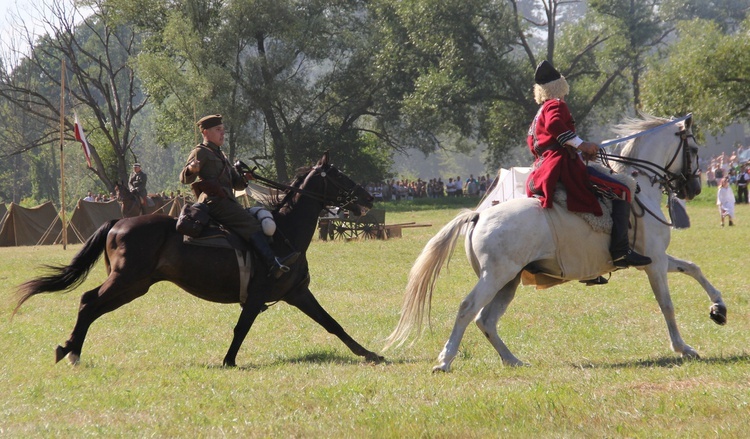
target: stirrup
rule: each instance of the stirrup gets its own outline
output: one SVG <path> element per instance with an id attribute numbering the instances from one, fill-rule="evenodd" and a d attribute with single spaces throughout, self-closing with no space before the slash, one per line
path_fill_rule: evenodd
<path id="1" fill-rule="evenodd" d="M 578 282 L 583 283 L 587 286 L 603 285 L 608 284 L 608 279 L 602 276 L 597 276 L 597 277 L 590 279 L 581 280 Z"/>
<path id="2" fill-rule="evenodd" d="M 274 265 L 271 266 L 269 270 L 268 276 L 277 279 L 281 278 L 282 276 L 290 271 L 289 267 L 280 263 L 278 258 L 276 258 Z"/>
<path id="3" fill-rule="evenodd" d="M 271 267 L 269 271 L 269 276 L 273 277 L 276 279 L 278 279 L 291 270 L 289 266 L 295 263 L 300 255 L 300 252 L 294 252 L 282 258 L 278 257 L 274 257 L 274 263 Z"/>

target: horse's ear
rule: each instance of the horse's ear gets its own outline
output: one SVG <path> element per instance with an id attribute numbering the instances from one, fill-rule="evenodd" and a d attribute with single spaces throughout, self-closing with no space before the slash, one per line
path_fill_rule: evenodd
<path id="1" fill-rule="evenodd" d="M 327 166 L 329 163 L 329 152 L 330 151 L 326 150 L 320 160 L 318 161 L 317 165 L 320 166 Z"/>
<path id="2" fill-rule="evenodd" d="M 691 128 L 692 124 L 692 113 L 688 113 L 687 117 L 686 115 L 685 126 L 685 130 L 689 130 Z"/>

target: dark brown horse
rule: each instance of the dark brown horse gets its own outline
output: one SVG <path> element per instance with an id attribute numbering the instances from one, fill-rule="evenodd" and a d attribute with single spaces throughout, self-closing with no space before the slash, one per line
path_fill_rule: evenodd
<path id="1" fill-rule="evenodd" d="M 93 234 L 68 266 L 51 267 L 54 271 L 49 275 L 30 280 L 19 287 L 19 301 L 14 313 L 31 297 L 39 293 L 72 290 L 82 282 L 100 255 L 104 253 L 108 277 L 103 284 L 82 294 L 77 322 L 67 343 L 56 348 L 56 362 L 67 356 L 72 363 L 77 364 L 89 326 L 99 317 L 147 293 L 151 285 L 160 281 L 170 281 L 199 298 L 218 303 L 240 303 L 240 274 L 238 259 L 233 249 L 205 247 L 184 244 L 182 235 L 175 231 L 176 219 L 165 215 L 146 215 L 133 218 L 109 221 Z M 350 337 L 344 330 L 318 303 L 309 289 L 310 280 L 306 253 L 316 229 L 319 212 L 326 206 L 338 206 L 360 215 L 373 206 L 373 196 L 330 164 L 327 152 L 317 164 L 304 174 L 299 175 L 273 210 L 277 230 L 273 245 L 278 254 L 292 246 L 303 254 L 288 273 L 278 281 L 268 277 L 265 265 L 253 257 L 255 273 L 250 280 L 247 297 L 234 330 L 234 336 L 223 363 L 228 366 L 235 366 L 238 351 L 256 317 L 270 302 L 283 301 L 296 307 L 343 341 L 354 354 L 362 356 L 368 361 L 381 361 L 383 357 L 366 349 Z"/>
<path id="2" fill-rule="evenodd" d="M 143 205 L 139 196 L 135 191 L 131 191 L 125 184 L 119 182 L 115 184 L 115 191 L 117 199 L 121 206 L 122 217 L 127 218 L 156 213 L 162 213 L 167 214 L 170 212 L 164 212 L 163 208 L 169 201 L 160 195 L 149 194 L 148 197 L 152 202 L 147 205 Z"/>

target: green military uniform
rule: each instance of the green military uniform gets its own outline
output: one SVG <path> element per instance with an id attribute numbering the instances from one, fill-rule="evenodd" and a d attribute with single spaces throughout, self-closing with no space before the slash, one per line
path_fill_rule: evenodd
<path id="1" fill-rule="evenodd" d="M 180 175 L 181 183 L 191 184 L 198 201 L 208 206 L 209 215 L 248 241 L 268 267 L 269 275 L 277 279 L 290 270 L 289 265 L 294 264 L 300 255 L 300 252 L 293 252 L 282 258 L 276 256 L 262 231 L 260 221 L 239 204 L 234 195 L 234 189 L 243 189 L 247 186 L 245 180 L 231 164 L 220 148 L 224 135 L 222 115 L 216 114 L 203 117 L 198 122 L 203 134 L 204 143 L 197 145 L 191 153 L 185 166 Z M 189 168 L 199 169 L 197 173 L 190 172 Z M 199 162 L 199 166 L 190 166 L 195 162 Z"/>
<path id="2" fill-rule="evenodd" d="M 140 197 L 144 198 L 148 195 L 146 187 L 147 181 L 147 174 L 142 171 L 138 172 L 133 172 L 129 179 L 129 185 L 131 190 L 136 192 Z"/>
<path id="3" fill-rule="evenodd" d="M 192 150 L 180 175 L 180 181 L 184 184 L 192 184 L 198 201 L 208 206 L 210 216 L 248 241 L 254 233 L 261 230 L 260 222 L 243 207 L 239 204 L 234 194 L 234 189 L 243 190 L 247 185 L 242 176 L 236 171 L 220 148 L 209 141 L 208 144 L 199 144 Z M 200 162 L 200 171 L 196 174 L 191 174 L 186 167 L 194 160 Z"/>

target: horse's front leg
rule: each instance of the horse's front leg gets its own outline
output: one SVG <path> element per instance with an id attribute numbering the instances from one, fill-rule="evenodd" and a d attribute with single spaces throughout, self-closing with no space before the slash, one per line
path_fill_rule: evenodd
<path id="1" fill-rule="evenodd" d="M 696 280 L 704 289 L 707 293 L 712 303 L 709 310 L 710 312 L 709 317 L 716 323 L 723 326 L 727 320 L 727 309 L 722 298 L 721 292 L 714 287 L 706 278 L 702 273 L 701 269 L 694 263 L 667 255 L 669 264 L 668 269 L 668 273 L 677 272 L 687 274 Z"/>
<path id="2" fill-rule="evenodd" d="M 264 304 L 262 303 L 246 303 L 242 310 L 237 323 L 234 329 L 234 333 L 232 341 L 223 361 L 223 365 L 229 367 L 236 367 L 236 357 L 239 350 L 254 321 L 263 308 Z"/>
<path id="3" fill-rule="evenodd" d="M 338 322 L 329 314 L 325 310 L 314 297 L 309 288 L 303 287 L 294 292 L 289 294 L 282 299 L 291 305 L 296 307 L 326 329 L 330 333 L 337 336 L 354 354 L 362 356 L 369 362 L 381 362 L 385 359 L 376 353 L 366 349 L 347 334 Z"/>
<path id="4" fill-rule="evenodd" d="M 645 270 L 656 299 L 659 305 L 666 322 L 671 341 L 671 346 L 674 351 L 688 358 L 699 358 L 697 351 L 683 341 L 677 326 L 674 309 L 669 290 L 667 279 L 667 269 L 668 261 L 663 259 L 653 261 Z"/>

